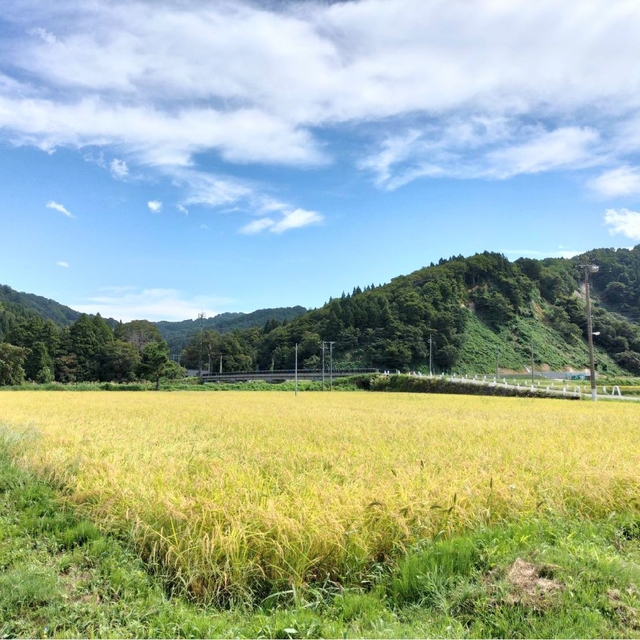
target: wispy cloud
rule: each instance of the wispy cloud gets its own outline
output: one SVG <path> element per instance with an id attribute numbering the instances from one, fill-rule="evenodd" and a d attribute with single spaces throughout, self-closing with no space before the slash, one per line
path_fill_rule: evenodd
<path id="1" fill-rule="evenodd" d="M 276 222 L 270 229 L 273 233 L 282 233 L 291 229 L 295 229 L 307 226 L 320 224 L 323 220 L 323 216 L 316 212 L 299 208 L 292 211 L 284 211 L 281 219 Z"/>
<path id="2" fill-rule="evenodd" d="M 69 268 L 70 266 L 70 264 L 68 262 L 64 261 L 59 261 L 55 263 L 57 264 L 55 265 L 65 268 Z"/>
<path id="3" fill-rule="evenodd" d="M 273 227 L 275 225 L 275 221 L 270 218 L 266 217 L 257 219 L 243 226 L 240 230 L 241 233 L 249 235 L 257 234 L 263 231 Z"/>
<path id="4" fill-rule="evenodd" d="M 418 0 L 289 3 L 221 2 L 209 3 L 85 2 L 70 0 L 61 5 L 31 0 L 3 8 L 3 19 L 15 27 L 4 43 L 0 75 L 0 128 L 8 141 L 52 150 L 58 147 L 112 146 L 126 153 L 127 160 L 151 167 L 193 167 L 199 154 L 212 151 L 228 164 L 252 162 L 310 167 L 332 161 L 331 134 L 343 123 L 358 133 L 377 157 L 362 163 L 383 188 L 395 188 L 422 176 L 505 178 L 511 175 L 587 167 L 603 163 L 603 154 L 621 166 L 640 149 L 640 100 L 640 81 L 634 65 L 640 54 L 640 14 L 633 2 L 567 0 L 562 3 L 488 0 L 437 2 Z M 386 143 L 400 132 L 418 130 L 408 155 Z"/>
<path id="5" fill-rule="evenodd" d="M 244 225 L 238 230 L 244 234 L 255 234 L 268 229 L 271 233 L 281 233 L 293 229 L 322 222 L 324 218 L 320 213 L 293 206 L 264 192 L 260 185 L 231 177 L 205 173 L 197 170 L 181 169 L 174 172 L 174 181 L 182 185 L 187 194 L 185 200 L 186 204 L 242 213 L 250 213 L 258 218 Z M 183 205 L 178 205 L 178 210 L 189 213 Z"/>
<path id="6" fill-rule="evenodd" d="M 604 222 L 609 228 L 610 234 L 621 234 L 633 240 L 640 241 L 640 212 L 633 211 L 625 208 L 615 209 L 606 209 L 604 217 Z"/>
<path id="7" fill-rule="evenodd" d="M 307 226 L 320 224 L 325 218 L 317 212 L 298 208 L 294 210 L 283 210 L 279 219 L 275 220 L 271 217 L 263 217 L 255 220 L 247 224 L 240 229 L 240 232 L 246 234 L 257 234 L 263 231 L 279 234 L 289 230 Z"/>
<path id="8" fill-rule="evenodd" d="M 152 200 L 147 203 L 149 210 L 153 213 L 157 213 L 161 212 L 163 206 L 161 201 L 157 200 Z"/>
<path id="9" fill-rule="evenodd" d="M 184 206 L 180 204 L 179 203 L 176 207 L 177 210 L 184 215 L 189 215 L 189 210 Z"/>
<path id="10" fill-rule="evenodd" d="M 214 208 L 223 207 L 243 201 L 249 201 L 254 198 L 257 190 L 255 186 L 244 181 L 228 176 L 223 176 L 200 171 L 180 168 L 170 172 L 175 182 L 186 190 L 185 205 L 199 205 Z"/>
<path id="11" fill-rule="evenodd" d="M 124 321 L 130 321 L 135 319 L 162 320 L 182 320 L 191 318 L 195 319 L 202 310 L 209 317 L 220 313 L 219 309 L 229 305 L 233 300 L 212 296 L 199 296 L 189 297 L 179 290 L 158 288 L 141 290 L 133 286 L 107 288 L 99 295 L 87 299 L 78 304 L 73 304 L 73 308 L 82 312 L 94 314 L 98 312 L 104 317 L 110 317 Z"/>
<path id="12" fill-rule="evenodd" d="M 500 178 L 506 178 L 516 175 L 538 173 L 558 169 L 580 168 L 601 163 L 596 147 L 600 137 L 599 133 L 590 127 L 564 127 L 549 131 L 534 134 L 530 140 L 501 148 L 487 154 L 488 165 L 487 174 Z"/>
<path id="13" fill-rule="evenodd" d="M 608 158 L 599 133 L 591 127 L 562 127 L 552 130 L 539 126 L 523 126 L 517 121 L 501 117 L 496 120 L 480 118 L 439 127 L 431 125 L 424 130 L 411 129 L 403 134 L 390 136 L 381 142 L 379 149 L 360 160 L 359 167 L 373 173 L 375 182 L 378 187 L 391 191 L 419 178 L 451 177 L 461 179 L 506 179 L 517 175 L 532 174 L 561 169 L 565 170 L 589 167 L 607 162 Z"/>
<path id="14" fill-rule="evenodd" d="M 601 195 L 607 197 L 614 197 L 636 195 L 640 194 L 640 168 L 626 165 L 614 169 L 606 171 L 591 181 L 589 186 Z"/>
<path id="15" fill-rule="evenodd" d="M 109 166 L 111 175 L 115 178 L 120 179 L 126 178 L 129 174 L 129 169 L 125 161 L 120 159 L 114 158 L 111 162 Z"/>
<path id="16" fill-rule="evenodd" d="M 52 200 L 47 202 L 46 207 L 57 211 L 70 218 L 75 218 L 75 216 L 61 204 L 58 203 Z"/>

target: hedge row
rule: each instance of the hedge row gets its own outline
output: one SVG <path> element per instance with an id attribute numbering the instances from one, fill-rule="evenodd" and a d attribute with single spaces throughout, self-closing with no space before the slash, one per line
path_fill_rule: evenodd
<path id="1" fill-rule="evenodd" d="M 532 390 L 528 387 L 515 388 L 498 385 L 482 385 L 469 382 L 451 382 L 448 378 L 434 377 L 421 377 L 398 374 L 391 375 L 365 374 L 352 378 L 357 388 L 372 391 L 404 392 L 415 393 L 429 393 L 475 395 L 510 397 L 562 397 L 556 395 L 548 394 L 543 390 Z M 572 399 L 572 396 L 566 396 L 565 399 Z"/>

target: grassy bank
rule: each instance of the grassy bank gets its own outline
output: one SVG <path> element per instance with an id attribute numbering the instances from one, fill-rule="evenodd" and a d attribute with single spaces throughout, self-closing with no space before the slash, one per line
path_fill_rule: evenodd
<path id="1" fill-rule="evenodd" d="M 257 637 L 278 638 L 357 637 L 640 637 L 640 521 L 616 513 L 597 521 L 547 517 L 509 525 L 487 526 L 458 537 L 422 541 L 397 558 L 373 567 L 360 586 L 346 589 L 329 582 L 306 585 L 299 590 L 287 589 L 248 609 L 239 604 L 232 610 L 201 607 L 169 593 L 162 576 L 150 576 L 141 561 L 121 541 L 101 533 L 91 522 L 81 519 L 70 509 L 61 507 L 54 488 L 12 465 L 4 447 L 0 459 L 0 637 Z"/>
<path id="2" fill-rule="evenodd" d="M 524 375 L 519 379 L 509 378 L 509 384 L 521 383 L 521 390 L 507 389 L 499 384 L 494 387 L 452 382 L 445 377 L 436 376 L 382 375 L 375 372 L 333 379 L 333 391 L 395 391 L 413 393 L 434 393 L 476 395 L 490 395 L 506 397 L 544 397 L 544 387 L 549 386 L 559 390 L 565 385 L 570 392 L 579 386 L 584 394 L 590 394 L 589 381 L 535 379 L 535 385 L 538 391 L 530 392 L 531 379 Z M 202 383 L 199 378 L 187 378 L 182 380 L 161 382 L 160 391 L 195 391 L 200 392 L 247 391 L 294 392 L 296 386 L 293 380 L 277 383 L 254 381 L 231 383 Z M 139 392 L 155 390 L 155 383 L 141 381 L 132 383 L 89 382 L 62 384 L 54 382 L 45 384 L 27 383 L 21 385 L 0 387 L 0 392 L 55 391 L 104 391 Z M 615 385 L 623 396 L 640 396 L 640 378 L 610 376 L 598 378 L 598 393 L 613 395 Z M 322 391 L 322 381 L 300 380 L 297 386 L 299 392 Z M 325 382 L 325 391 L 329 391 L 329 378 Z M 493 376 L 487 376 L 490 381 Z"/>

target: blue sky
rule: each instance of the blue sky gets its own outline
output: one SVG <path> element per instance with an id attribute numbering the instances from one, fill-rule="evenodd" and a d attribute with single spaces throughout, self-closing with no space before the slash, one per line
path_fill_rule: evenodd
<path id="1" fill-rule="evenodd" d="M 139 318 L 176 320 L 224 312 L 300 304 L 313 308 L 357 285 L 379 284 L 448 256 L 490 250 L 516 257 L 568 256 L 595 247 L 630 247 L 640 242 L 640 11 L 637 1 L 367 0 L 356 2 L 275 2 L 67 0 L 0 0 L 0 283 L 52 298 L 77 309 L 125 320 Z"/>

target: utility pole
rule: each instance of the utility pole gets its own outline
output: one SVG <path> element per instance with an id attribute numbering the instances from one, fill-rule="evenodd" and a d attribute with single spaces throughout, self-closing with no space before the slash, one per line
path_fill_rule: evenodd
<path id="1" fill-rule="evenodd" d="M 586 305 L 587 325 L 590 375 L 590 383 L 592 400 L 597 402 L 597 395 L 595 373 L 595 369 L 593 349 L 593 334 L 591 308 L 589 274 L 593 274 L 599 272 L 599 266 L 587 263 L 578 266 L 583 269 L 585 278 L 585 289 Z"/>
<path id="2" fill-rule="evenodd" d="M 325 345 L 326 345 L 325 341 L 322 341 L 322 391 L 326 390 L 325 389 Z"/>
<path id="3" fill-rule="evenodd" d="M 220 358 L 219 373 L 222 373 L 223 369 L 223 356 L 221 353 Z"/>
<path id="4" fill-rule="evenodd" d="M 296 342 L 295 347 L 295 386 L 294 395 L 297 396 L 298 388 L 298 345 Z"/>
<path id="5" fill-rule="evenodd" d="M 533 387 L 534 381 L 534 350 L 533 339 L 531 339 L 531 381 Z"/>
<path id="6" fill-rule="evenodd" d="M 198 318 L 200 321 L 200 342 L 199 365 L 199 376 L 202 377 L 203 352 L 203 321 L 205 317 L 205 312 L 198 313 Z"/>
<path id="7" fill-rule="evenodd" d="M 500 351 L 500 347 L 497 348 L 496 367 L 496 381 L 499 375 L 499 371 Z"/>
<path id="8" fill-rule="evenodd" d="M 330 356 L 330 391 L 332 391 L 333 373 L 333 362 L 332 357 L 333 345 L 336 343 L 333 341 L 329 341 L 328 344 L 329 344 Z"/>
<path id="9" fill-rule="evenodd" d="M 431 334 L 430 333 L 428 343 L 429 341 L 429 375 L 431 378 L 433 374 L 432 369 L 432 361 L 433 343 L 433 339 Z"/>

